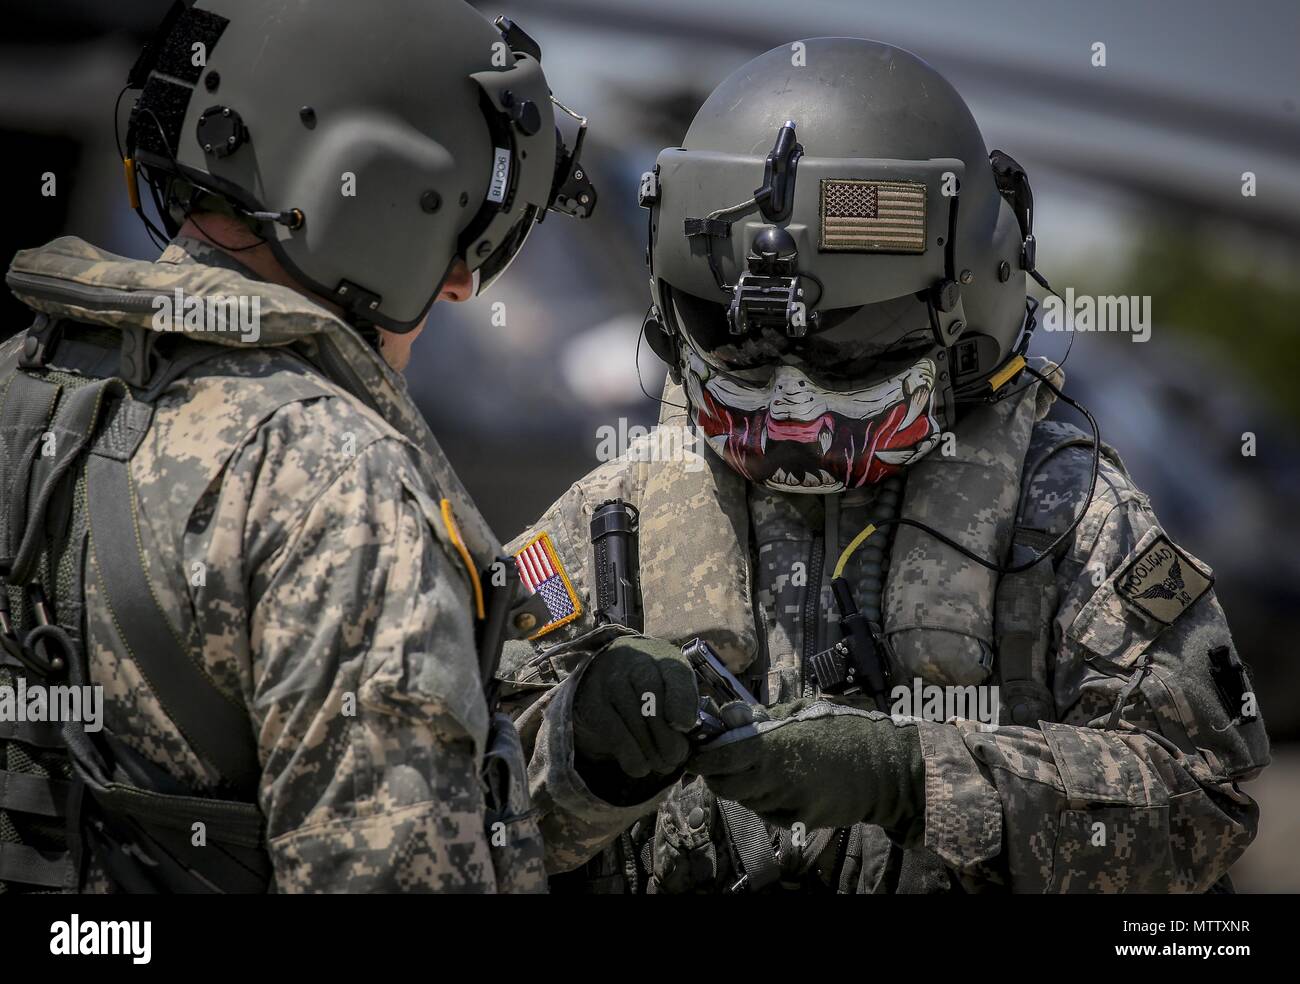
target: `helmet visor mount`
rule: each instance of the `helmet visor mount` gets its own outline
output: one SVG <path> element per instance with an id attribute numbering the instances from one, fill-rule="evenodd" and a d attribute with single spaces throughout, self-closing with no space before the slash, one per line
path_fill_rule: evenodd
<path id="1" fill-rule="evenodd" d="M 758 213 L 758 201 L 734 206 L 735 187 L 754 187 L 764 178 L 764 158 L 678 148 L 660 153 L 658 185 L 675 189 L 655 202 L 654 275 L 678 290 L 700 297 L 723 295 L 730 302 L 736 283 L 756 266 L 753 257 L 762 257 L 762 236 L 777 226 L 789 240 L 785 247 L 796 254 L 795 270 L 804 275 L 808 311 L 855 307 L 933 288 L 948 279 L 950 220 L 966 165 L 955 157 L 920 161 L 799 156 L 796 176 L 788 182 L 788 218 L 773 221 Z M 665 248 L 667 238 L 687 235 L 689 249 Z"/>
<path id="2" fill-rule="evenodd" d="M 535 226 L 552 210 L 580 218 L 590 218 L 598 198 L 580 158 L 588 122 L 552 96 L 533 52 L 515 50 L 515 65 L 506 72 L 481 72 L 472 76 L 483 91 L 483 105 L 493 143 L 492 170 L 484 202 L 461 236 L 459 254 L 476 278 L 476 296 L 480 296 L 496 282 L 514 260 Z M 578 122 L 570 147 L 561 128 L 556 122 L 557 112 Z"/>
<path id="3" fill-rule="evenodd" d="M 567 146 L 561 129 L 556 126 L 556 177 L 545 209 L 532 205 L 525 206 L 523 213 L 501 241 L 475 269 L 475 296 L 481 296 L 501 277 L 522 249 L 535 227 L 543 221 L 548 210 L 580 218 L 589 218 L 594 210 L 597 195 L 579 158 L 587 129 L 587 119 L 578 115 L 551 96 L 551 102 L 560 111 L 576 120 L 578 124 L 571 151 Z"/>

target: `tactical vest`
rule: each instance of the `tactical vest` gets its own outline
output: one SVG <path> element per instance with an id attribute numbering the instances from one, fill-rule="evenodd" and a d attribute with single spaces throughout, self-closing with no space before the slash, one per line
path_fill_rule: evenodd
<path id="1" fill-rule="evenodd" d="M 887 576 L 874 598 L 857 598 L 860 608 L 880 610 L 895 684 L 919 677 L 928 683 L 961 685 L 997 683 L 1001 724 L 1029 725 L 1058 719 L 1048 679 L 1052 621 L 1057 605 L 1054 562 L 1050 558 L 1018 574 L 1001 576 L 969 561 L 920 530 L 899 526 L 888 546 Z M 710 642 L 734 672 L 759 685 L 764 678 L 753 664 L 762 647 L 763 613 L 754 609 L 746 482 L 704 450 L 702 463 L 682 455 L 661 457 L 635 447 L 630 457 L 654 463 L 629 466 L 617 487 L 602 485 L 600 495 L 620 494 L 640 508 L 642 584 L 646 634 L 684 643 L 696 635 Z M 1092 441 L 1075 427 L 1043 420 L 1052 403 L 1048 391 L 1035 385 L 1010 399 L 969 414 L 958 427 L 955 454 L 934 453 L 908 468 L 899 513 L 938 529 L 981 556 L 1015 565 L 1042 551 L 1055 535 L 1021 525 L 1032 478 L 1054 454 L 1071 446 L 1092 447 Z M 564 887 L 584 878 L 594 891 L 644 890 L 657 853 L 674 852 L 685 883 L 695 881 L 698 870 L 723 871 L 727 859 L 717 857 L 716 826 L 721 823 L 729 852 L 778 876 L 805 875 L 824 848 L 835 869 L 821 873 L 833 891 L 890 890 L 903 878 L 931 885 L 944 881 L 888 844 L 884 870 L 864 871 L 863 858 L 884 833 L 861 824 L 851 830 L 818 832 L 799 865 L 792 865 L 788 832 L 757 830 L 749 818 L 729 815 L 701 785 L 677 796 L 654 817 L 641 821 Z M 571 539 L 553 511 L 537 525 L 550 531 L 576 589 L 591 592 L 586 545 Z M 664 405 L 682 404 L 681 392 L 669 383 Z M 780 836 L 779 860 L 757 858 L 762 852 L 772 855 L 771 836 Z M 708 591 L 699 585 L 696 570 L 709 571 Z M 690 446 L 687 440 L 659 441 L 672 446 Z M 1112 448 L 1102 452 L 1122 469 Z M 587 627 L 580 622 L 566 630 L 578 634 Z"/>
<path id="2" fill-rule="evenodd" d="M 158 336 L 141 327 L 108 328 L 41 316 L 0 371 L 0 687 L 81 687 L 91 680 L 85 647 L 84 594 L 87 578 L 95 577 L 125 644 L 177 728 L 220 778 L 214 790 L 197 795 L 109 734 L 87 732 L 80 723 L 0 722 L 0 891 L 77 891 L 93 861 L 116 889 L 133 892 L 263 892 L 273 878 L 256 797 L 260 766 L 246 710 L 219 691 L 175 634 L 153 595 L 140 553 L 128 467 L 152 421 L 155 400 L 169 384 L 203 361 L 231 349 L 181 336 Z M 509 718 L 492 712 L 483 765 L 488 840 L 500 891 L 541 890 L 541 841 L 529 805 L 522 748 Z M 477 636 L 483 654 L 497 654 L 518 613 L 537 602 L 516 599 L 513 580 L 495 587 L 475 569 L 458 539 L 462 559 L 484 589 Z M 324 382 L 305 372 L 304 384 L 274 401 L 295 402 L 333 393 Z M 196 847 L 194 833 L 202 823 L 205 843 Z M 483 659 L 482 669 L 491 679 L 491 659 Z"/>
<path id="3" fill-rule="evenodd" d="M 149 426 L 157 394 L 185 371 L 224 349 L 178 337 L 155 347 L 142 328 L 114 330 L 57 321 L 41 315 L 7 365 L 1 366 L 0 488 L 4 495 L 0 528 L 0 573 L 4 586 L 0 629 L 5 677 L 12 685 L 79 688 L 89 684 L 83 617 L 85 580 L 96 576 L 127 645 L 178 726 L 220 773 L 222 797 L 194 797 L 164 772 L 104 733 L 91 734 L 79 723 L 0 722 L 5 757 L 0 807 L 6 820 L 0 851 L 0 881 L 9 889 L 77 890 L 92 855 L 116 887 L 128 891 L 264 891 L 271 877 L 255 797 L 259 763 L 245 713 L 216 689 L 173 635 L 153 596 L 137 545 L 128 465 Z M 204 829 L 207 847 L 193 847 L 195 829 Z"/>

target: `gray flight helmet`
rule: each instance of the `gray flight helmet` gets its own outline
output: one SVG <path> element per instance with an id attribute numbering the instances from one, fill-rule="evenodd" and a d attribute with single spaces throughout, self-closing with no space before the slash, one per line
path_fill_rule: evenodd
<path id="1" fill-rule="evenodd" d="M 504 17 L 491 22 L 462 0 L 312 0 L 203 0 L 198 4 L 177 3 L 132 71 L 128 86 L 141 89 L 128 127 L 128 178 L 136 161 L 160 201 L 172 235 L 190 211 L 216 202 L 253 226 L 300 284 L 341 304 L 355 323 L 404 333 L 420 324 L 457 258 L 463 259 L 483 291 L 503 272 L 548 208 L 586 217 L 595 205 L 595 193 L 578 161 L 586 121 L 564 109 L 579 122 L 571 152 L 558 132 L 555 108 L 535 41 Z"/>
<path id="2" fill-rule="evenodd" d="M 700 311 L 699 299 L 727 306 L 732 333 L 742 335 L 757 325 L 786 327 L 792 336 L 817 331 L 819 324 L 857 327 L 919 325 L 930 330 L 936 348 L 953 352 L 951 387 L 975 392 L 1003 374 L 1026 342 L 1026 271 L 1034 270 L 1030 194 L 1023 170 L 999 150 L 990 155 L 975 121 L 960 95 L 932 66 L 908 51 L 884 43 L 854 38 L 814 38 L 772 49 L 741 67 L 715 89 L 693 120 L 681 147 L 665 149 L 642 181 L 641 204 L 651 210 L 649 254 L 654 311 L 647 323 L 647 341 L 671 367 L 680 356 L 683 309 Z M 899 316 L 911 297 L 917 310 Z"/>

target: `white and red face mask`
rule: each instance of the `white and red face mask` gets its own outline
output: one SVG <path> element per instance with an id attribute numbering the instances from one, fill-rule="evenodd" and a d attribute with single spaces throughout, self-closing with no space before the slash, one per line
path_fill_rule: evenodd
<path id="1" fill-rule="evenodd" d="M 820 388 L 802 371 L 786 364 L 774 367 L 764 382 L 750 381 L 711 367 L 688 347 L 683 376 L 694 422 L 715 452 L 745 479 L 777 491 L 822 494 L 842 491 L 876 483 L 926 454 L 938 443 L 942 427 L 936 401 L 936 363 L 928 355 L 905 369 L 859 389 L 843 391 Z"/>

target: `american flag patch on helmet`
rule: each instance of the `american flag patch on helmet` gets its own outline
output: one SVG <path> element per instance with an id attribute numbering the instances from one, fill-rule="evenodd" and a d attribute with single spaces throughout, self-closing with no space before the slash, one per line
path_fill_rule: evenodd
<path id="1" fill-rule="evenodd" d="M 843 179 L 822 179 L 820 189 L 821 233 L 820 250 L 827 251 L 922 253 L 926 247 L 926 186 L 920 182 L 900 181 L 874 181 Z"/>
<path id="2" fill-rule="evenodd" d="M 561 563 L 548 533 L 542 532 L 528 542 L 515 556 L 516 565 L 527 594 L 541 594 L 550 617 L 548 622 L 528 638 L 534 639 L 576 619 L 581 615 L 581 604 Z"/>

